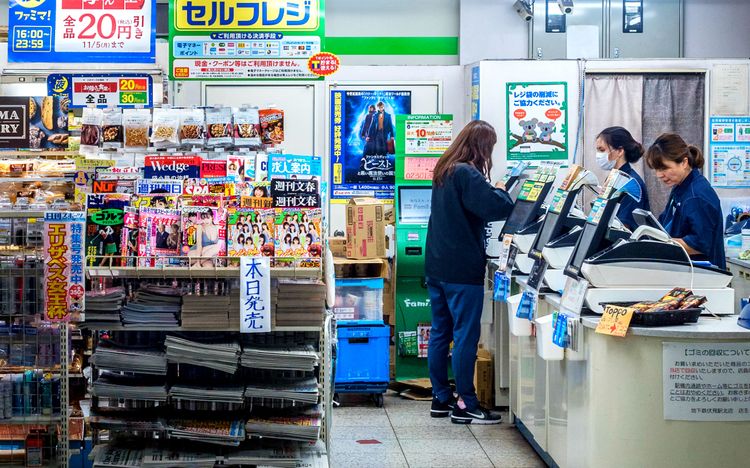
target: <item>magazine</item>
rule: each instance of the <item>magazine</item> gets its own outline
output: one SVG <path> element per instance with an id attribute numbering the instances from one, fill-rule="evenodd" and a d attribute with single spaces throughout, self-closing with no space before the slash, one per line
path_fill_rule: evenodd
<path id="1" fill-rule="evenodd" d="M 429 339 L 430 340 L 431 325 L 427 324 L 419 324 L 417 328 L 418 358 L 428 358 Z"/>
<path id="2" fill-rule="evenodd" d="M 227 251 L 229 257 L 257 256 L 264 256 L 273 257 L 275 240 L 274 233 L 274 210 L 260 210 L 244 208 L 230 210 L 228 217 Z"/>
<path id="3" fill-rule="evenodd" d="M 181 233 L 180 228 L 180 212 L 176 210 L 151 208 L 141 208 L 139 219 L 138 256 L 150 258 L 141 259 L 141 266 L 162 266 L 177 263 L 169 258 L 179 255 Z"/>
<path id="4" fill-rule="evenodd" d="M 270 190 L 270 181 L 262 181 L 260 182 L 249 182 L 238 187 L 241 200 L 241 206 L 248 208 L 262 208 L 264 209 L 273 207 L 273 201 Z"/>
<path id="5" fill-rule="evenodd" d="M 106 194 L 87 194 L 86 242 L 86 257 L 88 266 L 112 264 L 113 257 L 120 252 L 122 231 L 124 220 L 124 210 L 130 203 L 131 196 L 127 194 L 110 193 Z"/>
<path id="6" fill-rule="evenodd" d="M 121 233 L 120 248 L 120 254 L 122 257 L 122 266 L 135 266 L 136 262 L 134 257 L 138 257 L 138 238 L 139 234 L 138 225 L 138 209 L 133 206 L 127 206 L 124 210 L 124 214 L 123 225 Z"/>
<path id="7" fill-rule="evenodd" d="M 289 266 L 312 267 L 319 267 L 322 253 L 321 234 L 322 214 L 320 209 L 276 209 L 275 236 L 276 240 L 275 251 L 275 262 L 277 265 L 292 264 Z"/>
<path id="8" fill-rule="evenodd" d="M 182 208 L 182 228 L 183 232 L 182 255 L 189 257 L 201 257 L 190 261 L 190 266 L 200 266 L 204 267 L 219 266 L 223 264 L 223 260 L 216 259 L 219 257 L 226 257 L 226 212 L 225 208 L 202 206 L 187 206 Z"/>

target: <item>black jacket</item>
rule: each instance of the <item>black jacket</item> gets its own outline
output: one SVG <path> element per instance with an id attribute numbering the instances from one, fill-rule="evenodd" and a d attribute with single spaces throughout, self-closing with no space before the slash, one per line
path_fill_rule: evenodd
<path id="1" fill-rule="evenodd" d="M 514 203 L 505 191 L 492 187 L 478 170 L 469 164 L 462 163 L 456 165 L 452 173 L 445 176 L 441 186 L 433 186 L 431 208 L 426 245 L 425 274 L 428 279 L 452 283 L 480 285 L 484 282 L 486 265 L 485 242 L 485 226 L 487 222 L 503 220 L 510 214 Z"/>

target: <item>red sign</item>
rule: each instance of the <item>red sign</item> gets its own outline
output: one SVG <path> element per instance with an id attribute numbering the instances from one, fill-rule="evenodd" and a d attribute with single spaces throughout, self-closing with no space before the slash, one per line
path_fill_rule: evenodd
<path id="1" fill-rule="evenodd" d="M 523 109 L 516 109 L 513 114 L 517 119 L 523 119 L 527 114 L 525 110 Z"/>
<path id="2" fill-rule="evenodd" d="M 308 59 L 308 68 L 311 73 L 320 76 L 328 76 L 334 74 L 340 68 L 340 59 L 334 54 L 326 52 L 322 52 L 314 55 Z"/>
<path id="3" fill-rule="evenodd" d="M 118 90 L 118 86 L 116 82 L 74 82 L 74 93 L 116 93 Z"/>
<path id="4" fill-rule="evenodd" d="M 554 109 L 550 109 L 545 112 L 546 117 L 555 120 L 561 117 L 562 113 L 559 109 L 553 108 Z"/>

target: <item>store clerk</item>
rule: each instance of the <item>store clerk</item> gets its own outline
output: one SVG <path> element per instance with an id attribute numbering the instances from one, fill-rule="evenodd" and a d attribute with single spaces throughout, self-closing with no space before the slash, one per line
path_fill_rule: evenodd
<path id="1" fill-rule="evenodd" d="M 637 226 L 632 215 L 633 210 L 639 208 L 650 212 L 649 201 L 644 181 L 630 164 L 640 160 L 644 153 L 644 147 L 634 139 L 629 131 L 622 127 L 611 127 L 604 129 L 596 138 L 596 159 L 599 166 L 604 170 L 609 171 L 613 169 L 617 169 L 627 174 L 639 184 L 641 192 L 641 198 L 639 202 L 629 196 L 624 197 L 620 204 L 617 214 L 618 219 L 627 227 L 632 230 Z"/>
<path id="2" fill-rule="evenodd" d="M 678 134 L 666 133 L 658 137 L 646 154 L 646 161 L 649 167 L 654 168 L 658 178 L 672 189 L 666 209 L 658 219 L 674 240 L 683 246 L 694 261 L 707 261 L 722 269 L 726 269 L 726 261 L 724 248 L 722 214 L 719 197 L 699 170 L 704 166 L 704 158 L 701 150 L 692 145 L 688 145 Z"/>

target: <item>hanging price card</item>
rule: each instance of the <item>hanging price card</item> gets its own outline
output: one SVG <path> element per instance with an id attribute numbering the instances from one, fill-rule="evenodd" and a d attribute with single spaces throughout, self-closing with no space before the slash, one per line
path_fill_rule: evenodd
<path id="1" fill-rule="evenodd" d="M 624 337 L 626 334 L 635 311 L 633 308 L 619 307 L 607 305 L 604 310 L 602 317 L 596 328 L 595 332 L 601 334 L 613 336 Z"/>
<path id="2" fill-rule="evenodd" d="M 560 307 L 564 310 L 576 314 L 580 314 L 584 302 L 587 289 L 589 284 L 587 280 L 580 278 L 575 278 L 568 277 L 562 297 Z"/>

